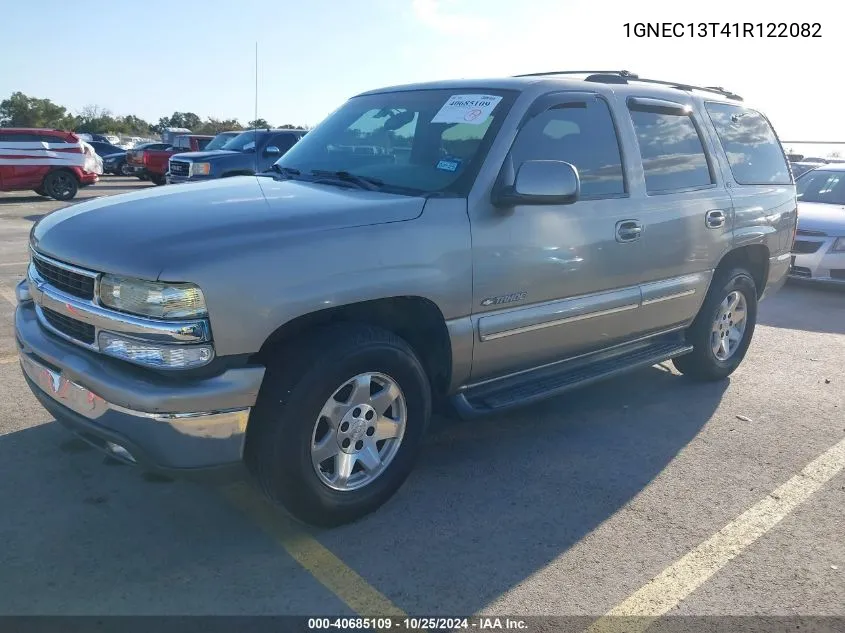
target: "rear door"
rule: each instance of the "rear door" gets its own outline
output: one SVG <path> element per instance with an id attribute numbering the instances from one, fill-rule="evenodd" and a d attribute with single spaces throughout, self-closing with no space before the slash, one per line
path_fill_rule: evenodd
<path id="1" fill-rule="evenodd" d="M 707 290 L 716 262 L 731 248 L 733 215 L 732 202 L 724 183 L 705 122 L 692 106 L 692 98 L 680 95 L 678 102 L 648 97 L 627 96 L 624 102 L 633 143 L 630 153 L 638 158 L 636 173 L 632 183 L 631 220 L 640 228 L 641 256 L 633 265 L 638 272 L 642 297 L 638 329 L 645 332 L 656 332 L 683 326 L 695 316 Z"/>

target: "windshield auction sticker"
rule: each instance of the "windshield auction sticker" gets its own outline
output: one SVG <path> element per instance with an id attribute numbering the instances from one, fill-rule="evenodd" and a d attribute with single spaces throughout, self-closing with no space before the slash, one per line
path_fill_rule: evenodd
<path id="1" fill-rule="evenodd" d="M 503 97 L 479 94 L 464 94 L 450 96 L 445 104 L 432 119 L 431 123 L 464 123 L 477 125 L 485 122 L 497 104 L 501 101 Z"/>

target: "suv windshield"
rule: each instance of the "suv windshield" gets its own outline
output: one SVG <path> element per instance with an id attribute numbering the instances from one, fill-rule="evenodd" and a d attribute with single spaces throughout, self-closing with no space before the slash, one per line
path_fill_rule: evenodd
<path id="1" fill-rule="evenodd" d="M 322 174 L 339 173 L 370 179 L 385 190 L 418 194 L 445 192 L 466 195 L 489 148 L 514 98 L 511 91 L 439 90 L 401 91 L 366 95 L 352 98 L 306 135 L 276 162 L 278 167 L 296 171 L 306 176 L 316 171 Z"/>
<path id="2" fill-rule="evenodd" d="M 219 134 L 212 139 L 205 147 L 205 151 L 210 151 L 214 150 L 223 149 L 225 144 L 229 141 L 233 139 L 237 134 L 223 133 L 225 134 Z"/>
<path id="3" fill-rule="evenodd" d="M 221 149 L 233 151 L 255 151 L 256 144 L 256 140 L 258 132 L 254 130 L 250 130 L 241 133 L 227 141 L 221 148 Z"/>
<path id="4" fill-rule="evenodd" d="M 799 201 L 845 205 L 845 171 L 824 170 L 819 168 L 803 175 L 797 182 L 797 196 Z"/>

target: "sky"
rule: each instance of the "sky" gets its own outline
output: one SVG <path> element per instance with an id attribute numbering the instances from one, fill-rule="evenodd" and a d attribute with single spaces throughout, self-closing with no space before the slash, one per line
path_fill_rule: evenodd
<path id="1" fill-rule="evenodd" d="M 841 108 L 845 90 L 838 71 L 845 34 L 845 23 L 836 19 L 836 2 L 705 0 L 687 2 L 655 0 L 262 0 L 207 0 L 195 3 L 149 0 L 143 3 L 82 0 L 0 1 L 0 100 L 15 91 L 55 101 L 75 112 L 92 103 L 118 114 L 135 114 L 152 122 L 175 111 L 191 111 L 203 117 L 253 119 L 255 110 L 255 47 L 258 42 L 258 116 L 277 124 L 316 124 L 353 94 L 377 87 L 427 80 L 488 77 L 561 69 L 627 69 L 642 76 L 703 85 L 719 85 L 738 93 L 769 117 L 782 140 L 845 140 L 845 117 Z M 822 38 L 626 38 L 626 22 L 819 23 Z M 827 153 L 845 147 L 793 148 Z"/>

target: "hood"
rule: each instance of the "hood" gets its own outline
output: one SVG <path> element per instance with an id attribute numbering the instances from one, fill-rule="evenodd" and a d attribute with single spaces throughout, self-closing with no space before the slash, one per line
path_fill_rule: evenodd
<path id="1" fill-rule="evenodd" d="M 798 229 L 805 230 L 822 231 L 831 236 L 845 236 L 845 205 L 807 202 L 798 202 Z"/>
<path id="2" fill-rule="evenodd" d="M 219 160 L 231 156 L 240 156 L 244 153 L 242 152 L 227 150 L 211 150 L 213 151 L 185 152 L 174 154 L 174 158 L 178 157 L 178 159 L 194 162 L 215 160 Z"/>
<path id="3" fill-rule="evenodd" d="M 163 269 L 171 271 L 227 257 L 234 259 L 245 249 L 283 248 L 287 239 L 300 239 L 306 233 L 415 219 L 422 211 L 425 200 L 420 198 L 255 176 L 241 176 L 198 183 L 165 186 L 81 202 L 47 215 L 34 226 L 30 237 L 33 247 L 44 254 L 86 269 L 156 280 Z"/>

